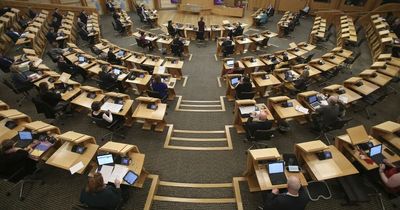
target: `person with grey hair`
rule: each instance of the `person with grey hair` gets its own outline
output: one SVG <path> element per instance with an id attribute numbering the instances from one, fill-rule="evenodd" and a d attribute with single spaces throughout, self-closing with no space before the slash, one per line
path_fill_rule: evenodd
<path id="1" fill-rule="evenodd" d="M 264 204 L 262 209 L 267 210 L 304 210 L 306 206 L 309 201 L 308 197 L 304 191 L 301 186 L 301 182 L 297 176 L 289 176 L 287 180 L 287 192 L 281 194 L 277 188 L 273 189 L 272 192 L 267 194 L 263 196 L 263 200 Z"/>

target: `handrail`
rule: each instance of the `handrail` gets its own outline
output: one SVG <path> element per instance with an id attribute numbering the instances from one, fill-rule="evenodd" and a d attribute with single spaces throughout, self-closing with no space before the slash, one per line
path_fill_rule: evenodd
<path id="1" fill-rule="evenodd" d="M 22 1 L 17 1 L 3 0 L 1 1 L 0 2 L 0 7 L 6 7 L 4 6 L 15 8 L 22 10 L 26 12 L 29 7 L 35 10 L 42 10 L 42 9 L 50 11 L 56 9 L 54 8 L 59 8 L 60 11 L 68 11 L 76 13 L 82 12 L 80 11 L 85 10 L 90 13 L 95 12 L 97 12 L 96 8 L 92 7 L 82 6 L 74 6 L 58 4 L 35 3 L 34 2 Z"/>

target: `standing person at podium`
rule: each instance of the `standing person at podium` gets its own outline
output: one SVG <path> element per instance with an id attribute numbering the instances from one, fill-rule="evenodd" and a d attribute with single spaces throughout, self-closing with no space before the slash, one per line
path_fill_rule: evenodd
<path id="1" fill-rule="evenodd" d="M 197 39 L 200 40 L 204 40 L 205 24 L 204 20 L 203 22 L 203 17 L 200 17 L 200 20 L 198 22 L 198 28 Z"/>

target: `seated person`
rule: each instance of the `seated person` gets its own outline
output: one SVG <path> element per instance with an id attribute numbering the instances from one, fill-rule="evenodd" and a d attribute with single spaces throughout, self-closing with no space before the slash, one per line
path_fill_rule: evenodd
<path id="1" fill-rule="evenodd" d="M 37 13 L 33 10 L 31 10 L 33 9 L 29 7 L 28 11 L 28 15 L 30 19 L 34 19 L 37 15 Z"/>
<path id="2" fill-rule="evenodd" d="M 15 44 L 20 37 L 22 35 L 13 29 L 15 28 L 10 27 L 8 28 L 7 28 L 6 32 L 5 32 L 7 36 L 9 36 L 12 40 Z"/>
<path id="3" fill-rule="evenodd" d="M 41 82 L 39 85 L 39 96 L 41 100 L 50 106 L 53 107 L 56 112 L 59 111 L 65 111 L 70 112 L 69 102 L 63 100 L 61 94 L 55 92 L 50 90 L 47 82 Z"/>
<path id="4" fill-rule="evenodd" d="M 30 77 L 28 77 L 24 74 L 20 72 L 16 69 L 11 72 L 11 80 L 14 86 L 17 90 L 23 90 L 27 91 L 31 90 L 34 86 Z"/>
<path id="5" fill-rule="evenodd" d="M 269 4 L 268 9 L 267 7 L 266 12 L 268 16 L 268 17 L 272 17 L 274 14 L 275 10 L 272 5 L 273 4 Z"/>
<path id="6" fill-rule="evenodd" d="M 244 28 L 242 27 L 241 23 L 238 23 L 237 27 L 234 29 L 233 34 L 235 36 L 239 36 L 243 35 Z"/>
<path id="7" fill-rule="evenodd" d="M 13 64 L 14 63 L 14 59 L 8 57 L 0 52 L 0 68 L 3 72 L 7 73 L 10 72 L 10 68 Z"/>
<path id="8" fill-rule="evenodd" d="M 152 90 L 158 92 L 160 96 L 161 99 L 168 97 L 168 88 L 167 84 L 166 84 L 161 81 L 161 77 L 158 75 L 156 75 L 155 74 L 153 83 L 151 84 Z"/>
<path id="9" fill-rule="evenodd" d="M 28 18 L 23 16 L 19 18 L 18 23 L 21 27 L 24 31 L 32 21 Z"/>
<path id="10" fill-rule="evenodd" d="M 302 17 L 308 14 L 309 14 L 310 8 L 308 4 L 308 2 L 303 9 L 299 10 L 300 17 Z"/>
<path id="11" fill-rule="evenodd" d="M 55 32 L 53 27 L 50 27 L 48 33 L 46 34 L 46 38 L 49 42 L 51 44 L 56 42 L 57 37 L 57 33 Z"/>
<path id="12" fill-rule="evenodd" d="M 233 43 L 230 37 L 229 36 L 222 42 L 221 47 L 221 49 L 223 53 L 223 56 L 226 57 L 228 55 L 233 53 L 233 47 L 232 49 Z"/>
<path id="13" fill-rule="evenodd" d="M 85 82 L 87 79 L 87 73 L 85 70 L 74 64 L 67 63 L 63 57 L 64 56 L 58 56 L 57 65 L 58 69 L 62 72 L 64 72 L 68 73 L 72 75 L 80 74 Z"/>
<path id="14" fill-rule="evenodd" d="M 121 60 L 118 59 L 114 53 L 115 49 L 115 47 L 110 47 L 107 54 L 107 61 L 112 64 L 118 65 L 122 65 L 122 64 Z"/>
<path id="15" fill-rule="evenodd" d="M 329 127 L 334 126 L 343 115 L 343 111 L 339 104 L 338 103 L 338 97 L 336 96 L 331 96 L 327 99 L 328 105 L 321 105 L 321 107 L 317 109 L 316 108 L 316 112 L 313 116 L 312 114 L 313 125 L 313 129 L 319 131 L 324 127 Z"/>
<path id="16" fill-rule="evenodd" d="M 16 174 L 11 180 L 13 183 L 21 179 L 27 175 L 32 174 L 36 169 L 36 163 L 33 159 L 29 158 L 29 153 L 39 142 L 35 140 L 30 145 L 25 148 L 14 147 L 15 143 L 11 140 L 7 139 L 1 143 L 0 158 L 0 174 L 9 177 Z M 21 173 L 17 174 L 17 171 L 22 169 Z"/>
<path id="17" fill-rule="evenodd" d="M 299 78 L 295 80 L 292 82 L 288 82 L 284 83 L 285 88 L 289 90 L 290 91 L 297 92 L 302 91 L 307 89 L 307 87 L 309 79 L 309 70 L 305 69 L 304 69 L 302 73 L 300 74 Z"/>
<path id="18" fill-rule="evenodd" d="M 79 16 L 80 21 L 84 23 L 85 24 L 87 24 L 88 16 L 85 10 L 82 10 L 79 15 L 78 18 Z"/>
<path id="19" fill-rule="evenodd" d="M 182 54 L 184 50 L 184 44 L 178 35 L 177 34 L 172 42 L 171 47 L 171 49 L 173 54 L 178 57 L 182 57 Z"/>
<path id="20" fill-rule="evenodd" d="M 288 191 L 285 193 L 279 193 L 279 189 L 273 189 L 271 193 L 265 193 L 263 196 L 263 209 L 268 210 L 289 210 L 287 209 L 294 210 L 304 210 L 310 200 L 302 188 L 301 183 L 298 177 L 294 176 L 289 176 L 287 179 Z"/>
<path id="21" fill-rule="evenodd" d="M 252 90 L 252 85 L 249 77 L 247 76 L 246 76 L 242 78 L 240 82 L 236 87 L 235 89 L 236 93 L 236 98 L 239 99 L 243 98 L 242 93 L 245 92 L 251 92 Z"/>
<path id="22" fill-rule="evenodd" d="M 391 192 L 392 193 L 396 193 L 400 191 L 400 169 L 397 167 L 392 163 L 391 163 L 386 159 L 383 160 L 384 164 L 381 164 L 379 170 L 379 175 L 387 191 Z"/>
<path id="23" fill-rule="evenodd" d="M 104 111 L 101 110 L 102 103 L 99 101 L 94 101 L 91 106 L 92 112 L 91 111 L 91 116 L 98 119 L 102 119 L 109 124 L 113 123 L 113 116 L 111 112 L 109 111 L 104 112 Z"/>
<path id="24" fill-rule="evenodd" d="M 120 187 L 121 182 L 119 180 L 115 180 L 113 185 L 105 185 L 103 179 L 102 175 L 99 173 L 95 173 L 93 177 L 89 177 L 87 185 L 81 192 L 80 198 L 80 202 L 87 205 L 88 207 L 92 208 L 108 210 L 113 210 L 118 208 L 122 203 L 122 193 Z"/>
<path id="25" fill-rule="evenodd" d="M 268 120 L 268 113 L 263 109 L 261 109 L 259 113 L 253 112 L 248 119 L 244 127 L 246 131 L 246 136 L 247 140 L 250 140 L 254 138 L 254 135 L 257 130 L 268 130 L 272 128 L 273 122 Z"/>
<path id="26" fill-rule="evenodd" d="M 111 13 L 115 11 L 115 8 L 112 2 L 110 1 L 112 0 L 107 0 L 106 2 L 106 6 L 107 10 Z"/>
<path id="27" fill-rule="evenodd" d="M 113 73 L 109 72 L 109 69 L 107 65 L 103 65 L 102 67 L 102 71 L 99 72 L 99 79 L 104 87 L 115 87 L 117 88 L 119 92 L 125 92 L 125 89 L 120 81 L 118 81 L 118 77 Z"/>
<path id="28" fill-rule="evenodd" d="M 140 39 L 139 37 L 140 44 L 144 47 L 149 47 L 147 48 L 151 51 L 153 50 L 153 46 L 151 42 L 147 40 L 146 41 L 146 36 L 144 31 L 140 31 L 139 34 L 140 32 Z"/>
<path id="29" fill-rule="evenodd" d="M 61 24 L 63 18 L 63 15 L 60 13 L 58 8 L 55 8 L 53 13 L 52 16 L 58 24 L 58 25 L 62 25 Z"/>
<path id="30" fill-rule="evenodd" d="M 116 12 L 113 12 L 112 15 L 113 19 L 116 20 L 120 19 L 120 15 Z"/>
<path id="31" fill-rule="evenodd" d="M 168 22 L 167 31 L 168 29 L 168 34 L 173 37 L 175 37 L 177 35 L 177 31 L 175 27 L 173 25 L 172 20 L 169 20 Z"/>

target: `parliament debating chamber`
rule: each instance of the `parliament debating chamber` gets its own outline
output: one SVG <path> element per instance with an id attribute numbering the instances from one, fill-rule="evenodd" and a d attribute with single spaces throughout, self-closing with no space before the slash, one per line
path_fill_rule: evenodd
<path id="1" fill-rule="evenodd" d="M 395 0 L 59 0 L 0 0 L 0 210 L 98 210 L 175 209 L 332 210 L 400 210 L 400 1 Z"/>

